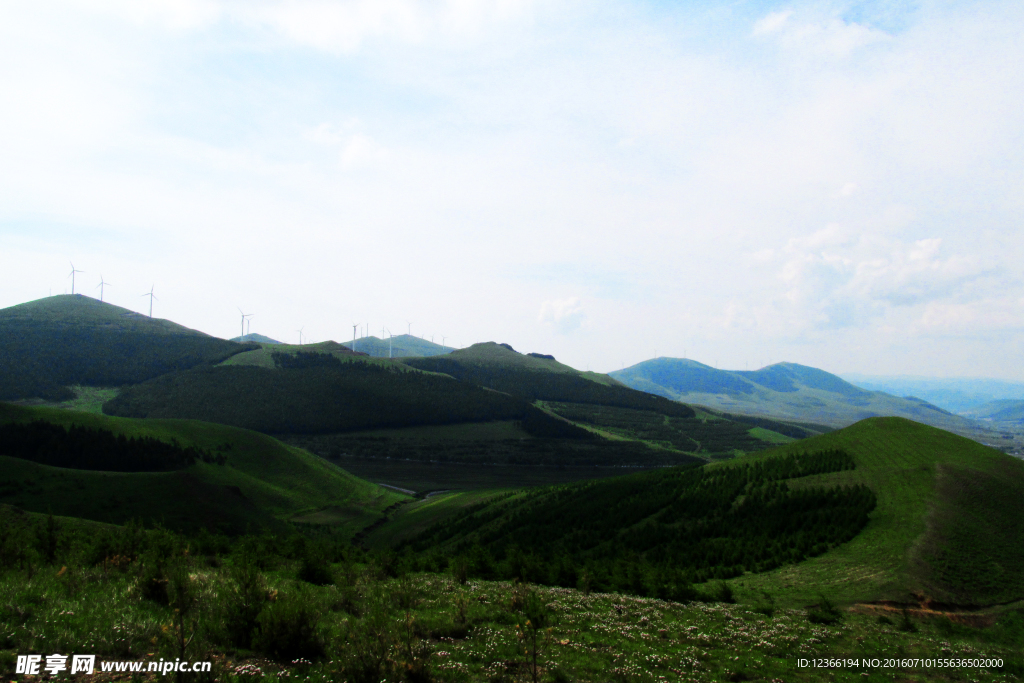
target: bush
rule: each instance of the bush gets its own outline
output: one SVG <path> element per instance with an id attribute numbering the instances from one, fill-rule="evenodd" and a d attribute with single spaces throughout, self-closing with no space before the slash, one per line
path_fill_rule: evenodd
<path id="1" fill-rule="evenodd" d="M 832 625 L 842 621 L 844 616 L 841 610 L 825 596 L 821 594 L 819 604 L 809 609 L 807 614 L 809 622 L 817 624 Z"/>
<path id="2" fill-rule="evenodd" d="M 247 648 L 252 647 L 253 631 L 257 618 L 270 598 L 266 583 L 262 575 L 254 564 L 242 563 L 232 568 L 228 585 L 225 590 L 221 611 L 221 622 L 224 627 L 228 642 L 233 646 Z"/>
<path id="3" fill-rule="evenodd" d="M 718 580 L 711 588 L 708 595 L 711 601 L 731 604 L 735 602 L 735 597 L 731 587 L 728 583 L 723 580 Z"/>
<path id="4" fill-rule="evenodd" d="M 911 620 L 909 611 L 907 608 L 903 608 L 901 612 L 901 618 L 897 627 L 900 631 L 909 632 L 916 632 L 918 629 L 917 625 Z"/>
<path id="5" fill-rule="evenodd" d="M 298 573 L 298 579 L 315 585 L 322 586 L 334 584 L 335 580 L 333 572 L 325 557 L 320 553 L 310 552 L 305 554 L 301 561 L 300 567 Z"/>
<path id="6" fill-rule="evenodd" d="M 767 591 L 762 591 L 762 599 L 755 604 L 753 611 L 764 615 L 769 618 L 773 617 L 776 610 L 776 604 L 774 596 Z"/>
<path id="7" fill-rule="evenodd" d="M 324 644 L 317 630 L 322 614 L 309 595 L 300 590 L 290 594 L 281 596 L 275 601 L 267 603 L 256 619 L 256 627 L 253 633 L 253 648 L 258 651 L 278 661 L 291 661 L 299 658 L 314 659 L 321 657 L 324 652 Z"/>
<path id="8" fill-rule="evenodd" d="M 459 556 L 452 561 L 451 565 L 451 569 L 454 580 L 461 585 L 466 585 L 468 578 L 468 562 L 464 556 Z"/>

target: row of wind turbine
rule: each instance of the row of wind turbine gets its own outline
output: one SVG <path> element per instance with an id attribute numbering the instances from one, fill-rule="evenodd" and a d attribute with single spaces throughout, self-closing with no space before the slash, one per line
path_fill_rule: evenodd
<path id="1" fill-rule="evenodd" d="M 76 274 L 86 272 L 82 270 L 76 269 L 73 263 L 69 261 L 71 266 L 71 270 L 68 276 L 72 279 L 72 285 L 71 294 L 74 295 L 76 286 Z M 160 300 L 153 294 L 155 285 L 151 285 L 151 290 L 147 293 L 140 295 L 143 297 L 150 297 L 149 317 L 152 317 L 153 311 L 153 300 Z M 103 302 L 104 298 L 105 287 L 114 285 L 107 283 L 101 274 L 100 282 L 97 286 L 100 290 L 100 301 Z"/>

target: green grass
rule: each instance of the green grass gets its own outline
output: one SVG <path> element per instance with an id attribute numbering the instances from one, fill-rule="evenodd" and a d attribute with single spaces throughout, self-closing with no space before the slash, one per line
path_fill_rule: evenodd
<path id="1" fill-rule="evenodd" d="M 348 515 L 335 515 L 334 522 L 351 534 L 403 496 L 366 482 L 307 452 L 256 432 L 204 422 L 184 420 L 139 420 L 44 408 L 29 408 L 0 404 L 0 422 L 40 419 L 67 426 L 74 424 L 107 430 L 128 437 L 151 437 L 211 451 L 224 450 L 229 462 L 222 466 L 199 463 L 182 472 L 147 474 L 118 474 L 49 468 L 31 463 L 15 466 L 10 461 L 0 474 L 0 486 L 16 487 L 18 481 L 35 481 L 34 493 L 4 500 L 33 511 L 60 513 L 111 522 L 123 522 L 137 515 L 149 520 L 163 517 L 175 525 L 192 526 L 196 520 L 219 519 L 201 506 L 228 506 L 232 530 L 245 530 L 247 515 L 258 525 L 305 516 L 324 508 L 349 510 Z M 196 486 L 196 494 L 182 494 L 190 486 Z"/>
<path id="2" fill-rule="evenodd" d="M 17 405 L 32 406 L 40 406 L 98 414 L 102 414 L 102 404 L 117 396 L 119 389 L 115 387 L 95 387 L 76 385 L 68 388 L 75 394 L 74 398 L 63 401 L 45 401 L 41 399 L 26 399 L 11 402 Z"/>
<path id="3" fill-rule="evenodd" d="M 756 427 L 748 430 L 748 434 L 762 441 L 773 444 L 786 444 L 795 442 L 797 439 L 780 434 L 771 430 L 760 427 Z"/>
<path id="4" fill-rule="evenodd" d="M 451 515 L 462 511 L 468 507 L 484 502 L 507 492 L 500 490 L 480 490 L 439 493 L 417 501 L 404 505 L 397 510 L 387 524 L 387 531 L 383 533 L 379 529 L 368 535 L 363 543 L 369 547 L 388 547 L 419 534 L 431 525 Z"/>

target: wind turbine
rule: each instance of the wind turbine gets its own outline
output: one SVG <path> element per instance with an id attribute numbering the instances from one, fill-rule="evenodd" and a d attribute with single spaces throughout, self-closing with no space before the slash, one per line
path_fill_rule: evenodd
<path id="1" fill-rule="evenodd" d="M 442 336 L 442 346 L 443 350 L 446 350 L 445 339 L 446 341 L 446 336 Z"/>
<path id="2" fill-rule="evenodd" d="M 109 283 L 105 283 L 101 274 L 101 281 L 99 285 L 97 285 L 101 290 L 101 302 L 103 302 L 104 291 L 104 287 L 107 286 L 113 286 Z"/>
<path id="3" fill-rule="evenodd" d="M 302 334 L 304 329 L 304 325 L 303 327 L 296 331 L 299 333 L 299 345 L 302 345 Z"/>
<path id="4" fill-rule="evenodd" d="M 72 296 L 75 292 L 75 273 L 84 272 L 76 269 L 75 268 L 72 262 L 68 261 L 71 265 L 72 269 L 69 275 L 72 279 Z"/>
<path id="5" fill-rule="evenodd" d="M 354 323 L 352 326 L 353 326 L 353 342 L 352 349 L 354 353 L 356 350 L 356 344 L 358 323 Z"/>
<path id="6" fill-rule="evenodd" d="M 145 293 L 140 296 L 146 297 L 146 296 L 150 297 L 150 304 L 149 317 L 152 318 L 152 314 L 153 300 L 157 298 L 155 296 L 153 293 L 154 285 L 151 285 L 151 289 L 149 293 Z"/>
<path id="7" fill-rule="evenodd" d="M 407 321 L 408 325 L 408 335 L 411 336 L 411 322 Z"/>
<path id="8" fill-rule="evenodd" d="M 388 335 L 389 341 L 389 359 L 392 358 L 392 342 L 393 336 L 387 328 L 384 328 Z"/>
<path id="9" fill-rule="evenodd" d="M 247 318 L 252 317 L 253 314 L 245 314 L 240 307 L 238 309 L 241 315 L 241 335 L 243 338 L 246 334 L 246 326 Z"/>
<path id="10" fill-rule="evenodd" d="M 249 333 L 250 324 L 251 320 L 246 320 L 246 335 L 250 334 Z M 249 314 L 249 317 L 251 317 L 255 314 Z"/>

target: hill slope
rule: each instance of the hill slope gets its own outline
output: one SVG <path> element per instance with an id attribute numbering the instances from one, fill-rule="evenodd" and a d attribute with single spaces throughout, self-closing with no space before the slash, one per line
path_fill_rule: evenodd
<path id="1" fill-rule="evenodd" d="M 988 402 L 965 413 L 974 418 L 993 421 L 1014 423 L 1024 426 L 1024 400 L 1003 399 Z"/>
<path id="2" fill-rule="evenodd" d="M 190 368 L 200 364 L 218 362 L 250 347 L 219 339 L 165 320 L 155 319 L 80 295 L 59 295 L 0 310 L 0 356 L 5 360 L 0 367 L 0 400 L 35 397 L 64 401 L 75 396 L 68 385 L 113 386 L 137 383 L 168 372 Z"/>
<path id="3" fill-rule="evenodd" d="M 528 400 L 554 401 L 613 406 L 646 410 L 654 410 L 666 415 L 692 417 L 695 413 L 687 407 L 672 403 L 660 397 L 628 388 L 608 376 L 595 373 L 584 373 L 557 362 L 553 357 L 536 354 L 520 354 L 507 345 L 488 342 L 474 345 L 443 356 L 403 359 L 402 363 L 418 369 L 448 374 L 461 380 Z"/>
<path id="4" fill-rule="evenodd" d="M 455 347 L 445 346 L 408 334 L 383 339 L 372 336 L 365 337 L 343 343 L 343 345 L 358 352 L 367 354 L 372 357 L 387 358 L 421 357 L 432 356 L 450 353 Z"/>
<path id="5" fill-rule="evenodd" d="M 544 413 L 520 399 L 441 375 L 416 371 L 400 365 L 377 361 L 364 362 L 360 357 L 344 358 L 333 353 L 275 353 L 270 357 L 278 369 L 242 364 L 200 368 L 166 375 L 126 389 L 103 406 L 106 414 L 128 417 L 199 419 L 277 434 L 324 434 L 376 428 L 520 419 L 529 432 L 551 436 L 588 437 L 586 432 Z"/>
<path id="6" fill-rule="evenodd" d="M 601 563 L 612 564 L 609 581 L 618 587 L 629 586 L 630 556 L 654 567 L 647 572 L 664 577 L 690 566 L 699 578 L 737 575 L 737 566 L 758 572 L 736 580 L 747 589 L 767 589 L 800 601 L 814 601 L 820 590 L 846 600 L 930 601 L 969 606 L 1003 603 L 1024 598 L 1024 531 L 1018 521 L 1024 514 L 1024 463 L 967 439 L 901 418 L 872 418 L 851 427 L 760 454 L 695 470 L 673 469 L 487 500 L 426 530 L 411 543 L 418 548 L 439 544 L 449 552 L 473 552 L 474 543 L 508 564 L 523 551 L 544 554 L 554 547 L 599 575 Z M 871 507 L 862 506 L 864 489 L 874 495 Z M 549 562 L 544 580 L 559 582 Z M 638 570 L 637 586 L 644 591 L 643 570 Z M 821 511 L 825 525 L 819 528 L 815 510 Z M 745 514 L 752 501 L 758 515 Z M 691 540 L 686 543 L 672 541 L 681 534 Z M 769 569 L 780 560 L 785 566 Z"/>
<path id="7" fill-rule="evenodd" d="M 4 455 L 0 444 L 0 501 L 31 511 L 46 512 L 120 524 L 134 518 L 159 521 L 173 528 L 209 527 L 214 530 L 236 533 L 263 528 L 280 529 L 282 520 L 299 519 L 318 512 L 330 511 L 335 521 L 354 531 L 380 516 L 378 512 L 402 497 L 361 480 L 311 454 L 259 433 L 225 426 L 185 420 L 135 420 L 46 408 L 28 408 L 0 403 L 0 423 L 43 421 L 67 427 L 73 425 L 104 430 L 127 437 L 148 437 L 226 456 L 226 463 L 219 465 L 200 461 L 185 469 L 169 472 L 117 472 L 91 471 L 48 466 Z"/>
<path id="8" fill-rule="evenodd" d="M 659 357 L 609 374 L 630 387 L 688 403 L 707 406 L 728 412 L 758 415 L 838 426 L 847 426 L 863 419 L 879 416 L 899 416 L 959 433 L 967 433 L 978 428 L 970 421 L 916 398 L 898 398 L 888 394 L 861 389 L 836 376 L 818 369 L 793 363 L 779 363 L 754 371 L 731 371 L 719 370 L 692 360 Z"/>

